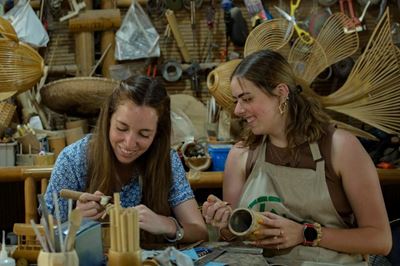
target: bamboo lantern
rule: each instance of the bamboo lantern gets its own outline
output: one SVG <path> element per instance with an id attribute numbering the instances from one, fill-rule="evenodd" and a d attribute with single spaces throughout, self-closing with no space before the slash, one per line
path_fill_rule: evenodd
<path id="1" fill-rule="evenodd" d="M 0 39 L 0 100 L 3 100 L 13 95 L 27 90 L 31 88 L 39 81 L 43 74 L 44 70 L 44 62 L 42 57 L 32 48 L 28 45 L 19 41 L 15 32 L 10 22 L 0 16 L 0 34 L 4 37 Z"/>
<path id="2" fill-rule="evenodd" d="M 207 75 L 207 86 L 211 94 L 215 99 L 220 106 L 233 113 L 234 107 L 234 102 L 231 91 L 230 83 L 230 79 L 233 72 L 241 61 L 241 59 L 235 59 L 221 64 Z"/>

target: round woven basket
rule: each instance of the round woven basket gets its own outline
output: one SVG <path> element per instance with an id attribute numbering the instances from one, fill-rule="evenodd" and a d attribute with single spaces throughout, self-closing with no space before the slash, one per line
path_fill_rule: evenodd
<path id="1" fill-rule="evenodd" d="M 279 51 L 283 55 L 287 55 L 290 49 L 288 42 L 291 38 L 293 34 L 293 26 L 290 26 L 288 21 L 281 18 L 266 21 L 262 23 L 252 30 L 247 37 L 244 49 L 244 56 L 248 56 L 252 53 L 262 49 L 270 49 L 275 51 Z"/>
<path id="2" fill-rule="evenodd" d="M 84 116 L 92 116 L 98 114 L 101 106 L 106 98 L 110 95 L 115 87 L 119 85 L 118 81 L 104 78 L 88 77 L 79 77 L 75 78 L 70 78 L 58 80 L 47 84 L 41 90 L 42 103 L 52 110 L 58 113 L 81 117 Z"/>
<path id="3" fill-rule="evenodd" d="M 233 112 L 234 108 L 234 102 L 231 91 L 230 83 L 230 79 L 233 72 L 237 66 L 241 61 L 241 59 L 235 59 L 221 64 L 207 75 L 207 86 L 211 94 L 215 99 L 220 106 L 228 111 Z"/>

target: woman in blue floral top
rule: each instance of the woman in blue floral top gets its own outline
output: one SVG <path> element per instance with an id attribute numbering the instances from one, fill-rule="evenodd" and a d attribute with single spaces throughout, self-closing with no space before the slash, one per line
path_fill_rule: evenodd
<path id="1" fill-rule="evenodd" d="M 170 241 L 178 240 L 186 242 L 193 242 L 207 239 L 207 230 L 193 193 L 187 180 L 182 165 L 176 152 L 170 150 L 171 123 L 170 116 L 170 99 L 165 89 L 157 80 L 144 76 L 130 77 L 117 87 L 106 101 L 100 113 L 94 133 L 67 147 L 61 152 L 54 167 L 45 197 L 48 208 L 54 213 L 54 205 L 52 199 L 52 192 L 58 192 L 64 188 L 85 192 L 77 202 L 76 208 L 80 210 L 84 217 L 97 220 L 103 215 L 105 210 L 100 204 L 101 195 L 111 195 L 115 192 L 120 192 L 122 207 L 134 207 L 138 210 L 140 227 L 144 232 L 144 237 L 153 241 L 160 241 L 161 237 L 153 235 L 162 235 Z M 67 219 L 67 200 L 60 198 L 58 202 L 63 222 Z"/>

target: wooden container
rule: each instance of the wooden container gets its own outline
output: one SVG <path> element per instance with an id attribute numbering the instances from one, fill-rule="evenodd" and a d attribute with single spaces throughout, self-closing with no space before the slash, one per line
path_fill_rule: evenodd
<path id="1" fill-rule="evenodd" d="M 60 136 L 53 136 L 48 138 L 49 148 L 50 148 L 50 152 L 54 153 L 54 159 L 56 160 L 60 152 L 65 148 L 66 144 L 66 139 L 64 135 Z"/>
<path id="2" fill-rule="evenodd" d="M 36 136 L 31 133 L 28 133 L 18 138 L 17 139 L 18 143 L 20 143 L 22 148 L 22 152 L 21 150 L 20 153 L 27 154 L 36 154 L 40 152 L 40 143 Z"/>
<path id="3" fill-rule="evenodd" d="M 79 266 L 79 259 L 77 254 L 75 250 L 69 252 L 59 253 L 55 253 L 45 252 L 41 250 L 38 257 L 37 264 L 39 266 Z"/>
<path id="4" fill-rule="evenodd" d="M 81 127 L 83 129 L 83 133 L 86 134 L 89 132 L 88 121 L 85 119 L 79 119 L 81 120 L 67 121 L 65 125 L 66 129 L 71 129 Z"/>
<path id="5" fill-rule="evenodd" d="M 33 157 L 33 161 L 35 166 L 49 166 L 54 164 L 55 158 L 54 153 L 47 153 L 45 154 L 34 154 Z"/>
<path id="6" fill-rule="evenodd" d="M 67 145 L 69 145 L 84 137 L 84 133 L 82 127 L 78 127 L 76 128 L 68 129 L 63 132 L 65 132 L 66 140 Z"/>
<path id="7" fill-rule="evenodd" d="M 141 256 L 141 251 L 140 249 L 134 252 L 118 252 L 111 250 L 109 250 L 108 257 L 108 265 L 111 266 L 140 266 L 142 265 Z"/>
<path id="8" fill-rule="evenodd" d="M 262 219 L 262 214 L 256 211 L 250 209 L 244 208 L 238 208 L 232 212 L 228 225 L 230 231 L 235 235 L 251 240 L 257 240 L 257 236 L 253 233 L 261 226 L 258 222 L 259 219 Z"/>

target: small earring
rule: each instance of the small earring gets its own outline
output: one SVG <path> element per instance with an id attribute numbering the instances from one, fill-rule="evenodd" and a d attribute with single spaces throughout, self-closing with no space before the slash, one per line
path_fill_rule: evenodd
<path id="1" fill-rule="evenodd" d="M 290 98 L 286 97 L 284 102 L 281 103 L 278 107 L 280 114 L 282 115 L 286 112 L 288 105 L 288 99 Z"/>

